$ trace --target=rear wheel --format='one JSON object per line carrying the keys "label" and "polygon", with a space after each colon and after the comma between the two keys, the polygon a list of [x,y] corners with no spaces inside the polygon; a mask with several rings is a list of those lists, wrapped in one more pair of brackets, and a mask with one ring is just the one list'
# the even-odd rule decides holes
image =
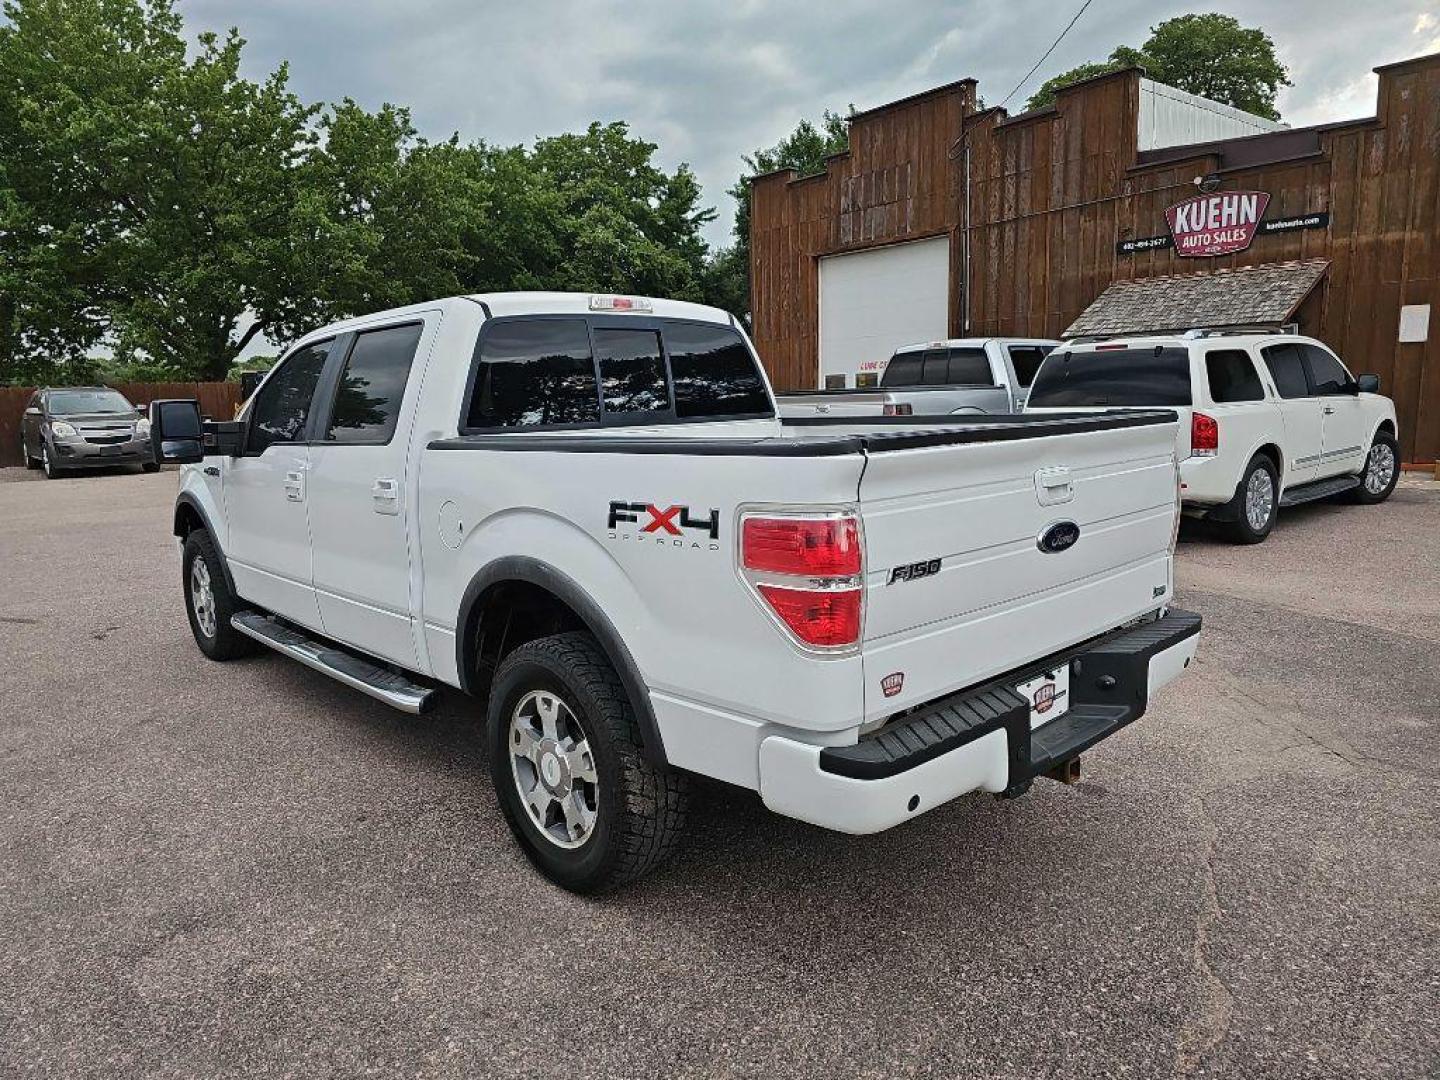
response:
{"label": "rear wheel", "polygon": [[1359,504],[1373,504],[1385,501],[1394,490],[1399,478],[1399,454],[1397,441],[1387,432],[1379,432],[1376,436],[1367,456],[1365,467],[1361,474],[1359,486],[1346,493],[1348,500]]}
{"label": "rear wheel", "polygon": [[244,606],[229,590],[221,557],[207,530],[197,528],[185,538],[182,561],[182,578],[188,618],[198,647],[210,660],[225,661],[252,654],[260,649],[256,642],[233,628],[230,617]]}
{"label": "rear wheel", "polygon": [[28,446],[22,433],[21,440],[21,448],[23,461],[26,468],[32,470],[39,467],[39,463],[29,452]]}
{"label": "rear wheel", "polygon": [[488,708],[490,770],[502,812],[528,858],[550,881],[577,893],[599,893],[635,880],[663,861],[675,848],[686,814],[687,786],[683,775],[654,765],[644,755],[634,709],[607,657],[588,633],[569,632],[529,642],[508,655],[496,672]]}
{"label": "rear wheel", "polygon": [[1229,509],[1235,516],[1226,523],[1225,531],[1230,541],[1241,544],[1256,544],[1266,539],[1273,527],[1278,507],[1278,485],[1276,469],[1269,457],[1257,454],[1248,464],[1236,491],[1236,495]]}

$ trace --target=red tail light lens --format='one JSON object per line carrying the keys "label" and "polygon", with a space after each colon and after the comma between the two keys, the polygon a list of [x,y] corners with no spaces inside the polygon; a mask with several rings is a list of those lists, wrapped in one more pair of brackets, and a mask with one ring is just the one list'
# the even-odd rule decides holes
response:
{"label": "red tail light lens", "polygon": [[1210,456],[1218,453],[1219,437],[1218,423],[1214,418],[1196,411],[1192,416],[1191,447],[1192,455]]}
{"label": "red tail light lens", "polygon": [[861,573],[861,548],[857,520],[852,517],[817,518],[781,518],[751,517],[744,520],[742,533],[743,563],[746,570],[816,577],[852,576]]}
{"label": "red tail light lens", "polygon": [[862,604],[861,590],[812,591],[761,584],[757,588],[766,601],[785,624],[803,643],[819,647],[834,647],[854,644],[860,636]]}
{"label": "red tail light lens", "polygon": [[913,406],[908,403],[887,403],[883,405],[882,412],[884,416],[907,416],[913,414]]}

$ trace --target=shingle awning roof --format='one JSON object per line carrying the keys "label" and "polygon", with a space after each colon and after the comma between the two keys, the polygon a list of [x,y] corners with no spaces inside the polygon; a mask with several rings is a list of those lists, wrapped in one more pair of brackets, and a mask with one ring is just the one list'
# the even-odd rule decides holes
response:
{"label": "shingle awning roof", "polygon": [[1328,270],[1329,260],[1314,259],[1208,272],[1114,282],[1068,327],[1063,336],[1068,338],[1099,335],[1120,335],[1193,329],[1280,325],[1292,320],[1300,306]]}

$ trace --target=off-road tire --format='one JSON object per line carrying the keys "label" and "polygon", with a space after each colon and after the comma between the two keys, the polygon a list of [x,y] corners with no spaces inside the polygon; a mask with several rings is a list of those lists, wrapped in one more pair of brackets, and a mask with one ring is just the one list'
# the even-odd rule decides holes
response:
{"label": "off-road tire", "polygon": [[[182,557],[182,586],[187,616],[197,645],[209,659],[222,662],[254,654],[260,650],[259,644],[233,627],[230,622],[231,615],[247,606],[230,591],[222,559],[208,531],[204,529],[195,529],[185,538]],[[198,559],[203,560],[208,571],[214,606],[215,626],[213,635],[204,633],[198,620],[192,596],[192,563]]]}
{"label": "off-road tire", "polygon": [[[511,652],[497,668],[489,697],[487,738],[492,778],[502,812],[527,857],[542,874],[565,889],[582,894],[602,893],[636,880],[663,862],[675,850],[686,818],[688,785],[685,775],[651,763],[645,756],[635,710],[610,661],[589,633],[568,632],[530,641]],[[597,815],[593,831],[578,848],[561,848],[546,838],[532,821],[516,782],[509,743],[511,718],[523,697],[539,689],[559,696],[585,731],[598,779]]]}
{"label": "off-road tire", "polygon": [[[1247,465],[1236,490],[1236,495],[1227,510],[1223,531],[1227,539],[1236,544],[1251,545],[1263,542],[1273,529],[1278,514],[1280,491],[1276,467],[1271,459],[1263,454],[1256,454]],[[1258,528],[1252,524],[1247,509],[1247,493],[1253,477],[1257,471],[1262,471],[1269,479],[1271,496],[1269,515],[1264,525]]]}
{"label": "off-road tire", "polygon": [[[1397,485],[1400,473],[1399,464],[1400,460],[1398,442],[1389,432],[1378,432],[1366,457],[1366,465],[1361,474],[1361,484],[1343,493],[1342,497],[1344,501],[1357,504],[1368,505],[1378,504],[1389,498]],[[1366,488],[1366,479],[1372,464],[1371,457],[1375,447],[1389,447],[1392,474],[1388,482],[1377,492],[1372,492]]]}

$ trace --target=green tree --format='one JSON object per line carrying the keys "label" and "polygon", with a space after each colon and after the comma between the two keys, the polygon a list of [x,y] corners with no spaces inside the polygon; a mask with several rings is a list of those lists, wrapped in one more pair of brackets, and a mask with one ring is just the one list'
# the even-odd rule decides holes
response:
{"label": "green tree", "polygon": [[1235,17],[1214,13],[1182,15],[1151,27],[1151,36],[1139,50],[1126,46],[1116,47],[1107,62],[1086,64],[1046,81],[1026,105],[1029,109],[1052,103],[1058,88],[1109,70],[1140,65],[1155,80],[1275,121],[1280,115],[1274,104],[1280,88],[1291,85],[1286,67],[1280,62],[1272,39],[1262,29],[1243,27]]}
{"label": "green tree", "polygon": [[[706,265],[704,279],[707,301],[727,309],[749,321],[751,307],[749,274],[750,258],[751,182],[753,177],[781,169],[793,169],[802,176],[823,171],[827,158],[849,149],[849,116],[826,109],[818,126],[804,118],[791,133],[772,146],[744,156],[746,170],[727,192],[736,200],[736,211],[732,229],[733,245],[713,252]],[[855,111],[852,104],[849,115]]]}

